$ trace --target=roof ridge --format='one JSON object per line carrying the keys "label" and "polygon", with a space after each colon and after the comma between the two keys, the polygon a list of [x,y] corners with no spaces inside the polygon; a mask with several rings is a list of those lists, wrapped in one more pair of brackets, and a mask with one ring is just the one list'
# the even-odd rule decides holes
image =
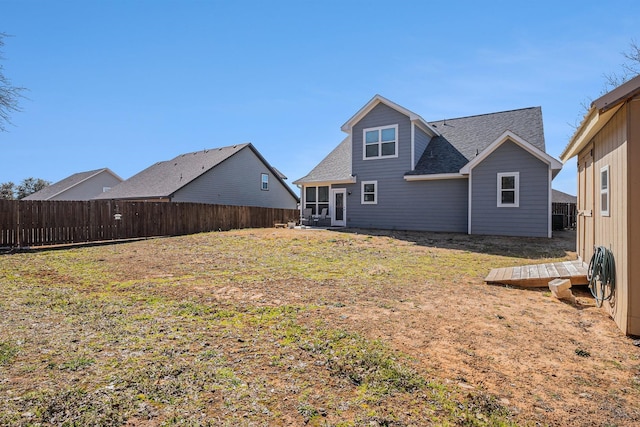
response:
{"label": "roof ridge", "polygon": [[167,160],[159,161],[157,163],[174,160],[180,157],[184,157],[188,155],[195,155],[201,153],[207,153],[210,151],[219,151],[225,149],[241,147],[245,147],[246,146],[251,145],[251,142],[245,142],[243,143],[234,144],[220,147],[206,148],[190,152],[178,154],[172,158]]}
{"label": "roof ridge", "polygon": [[487,113],[458,117],[446,118],[438,120],[430,121],[428,123],[437,123],[449,120],[455,120],[471,118],[501,114],[514,112],[527,110],[541,108],[540,106],[534,106],[530,107],[520,108],[502,111]]}

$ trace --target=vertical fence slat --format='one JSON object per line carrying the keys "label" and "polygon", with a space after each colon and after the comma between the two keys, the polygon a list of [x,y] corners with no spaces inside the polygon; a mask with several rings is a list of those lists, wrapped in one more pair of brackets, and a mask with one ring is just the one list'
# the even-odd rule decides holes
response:
{"label": "vertical fence slat", "polygon": [[[21,247],[54,245],[159,236],[172,236],[219,230],[272,227],[275,223],[285,223],[289,220],[298,216],[297,209],[284,209],[191,203],[150,202],[109,200],[75,201],[44,201],[0,200],[0,247]],[[118,221],[115,214],[121,215]]]}

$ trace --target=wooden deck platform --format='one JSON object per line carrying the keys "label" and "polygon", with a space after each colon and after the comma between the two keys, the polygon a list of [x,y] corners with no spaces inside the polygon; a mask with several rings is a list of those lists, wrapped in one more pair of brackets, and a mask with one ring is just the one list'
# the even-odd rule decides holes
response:
{"label": "wooden deck platform", "polygon": [[488,276],[483,280],[487,283],[492,283],[507,284],[522,287],[547,287],[549,281],[558,278],[567,279],[571,280],[572,285],[588,284],[587,277],[587,267],[579,260],[568,261],[552,263],[531,265],[492,269]]}

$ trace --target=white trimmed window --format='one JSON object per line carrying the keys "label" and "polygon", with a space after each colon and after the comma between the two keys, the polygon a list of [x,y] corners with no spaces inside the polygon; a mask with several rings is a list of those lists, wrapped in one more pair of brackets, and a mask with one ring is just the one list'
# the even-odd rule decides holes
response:
{"label": "white trimmed window", "polygon": [[261,176],[261,190],[266,191],[268,191],[269,187],[269,175],[265,173],[262,173]]}
{"label": "white trimmed window", "polygon": [[377,204],[377,181],[363,181],[361,184],[361,204]]}
{"label": "white trimmed window", "polygon": [[363,129],[363,160],[372,159],[398,157],[398,125],[393,125],[391,126],[387,126],[372,128]]}
{"label": "white trimmed window", "polygon": [[519,207],[519,172],[510,172],[506,173],[497,173],[497,207]]}
{"label": "white trimmed window", "polygon": [[600,210],[602,216],[610,216],[610,200],[609,195],[610,183],[609,164],[600,169]]}
{"label": "white trimmed window", "polygon": [[318,187],[312,186],[308,187],[305,187],[305,208],[308,208],[312,210],[312,214],[316,215],[321,213],[323,208],[329,208],[329,186],[320,186]]}

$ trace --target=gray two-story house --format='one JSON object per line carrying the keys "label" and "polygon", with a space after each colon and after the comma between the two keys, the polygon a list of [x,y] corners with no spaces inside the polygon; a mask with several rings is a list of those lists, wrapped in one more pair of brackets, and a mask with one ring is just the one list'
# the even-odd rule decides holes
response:
{"label": "gray two-story house", "polygon": [[537,107],[431,122],[377,94],[341,127],[348,136],[308,174],[294,182],[301,190],[301,210],[316,216],[323,212],[327,213],[326,225],[367,228],[456,232],[475,234],[551,237],[552,178],[561,170],[561,162],[546,154],[541,109]]}

